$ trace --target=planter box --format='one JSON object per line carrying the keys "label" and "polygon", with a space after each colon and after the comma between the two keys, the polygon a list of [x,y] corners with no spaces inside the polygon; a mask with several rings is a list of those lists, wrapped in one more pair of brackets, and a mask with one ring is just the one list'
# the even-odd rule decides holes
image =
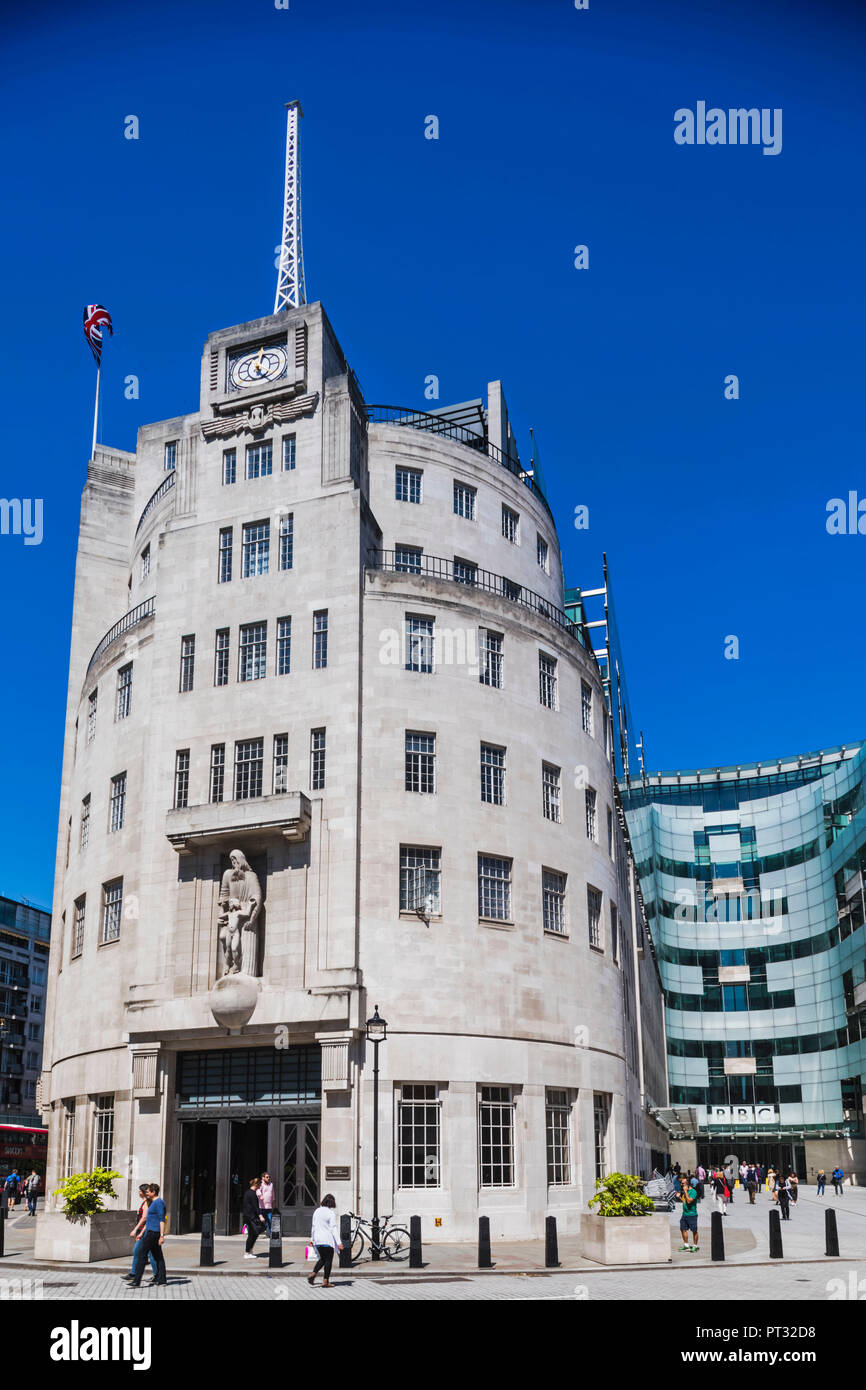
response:
{"label": "planter box", "polygon": [[587,1258],[603,1264],[637,1264],[671,1262],[671,1221],[668,1213],[655,1213],[640,1217],[609,1217],[584,1213],[581,1220],[582,1254]]}
{"label": "planter box", "polygon": [[136,1211],[112,1210],[89,1216],[67,1217],[62,1211],[42,1212],[37,1218],[34,1257],[38,1259],[86,1263],[131,1255],[133,1245],[129,1233],[137,1223]]}

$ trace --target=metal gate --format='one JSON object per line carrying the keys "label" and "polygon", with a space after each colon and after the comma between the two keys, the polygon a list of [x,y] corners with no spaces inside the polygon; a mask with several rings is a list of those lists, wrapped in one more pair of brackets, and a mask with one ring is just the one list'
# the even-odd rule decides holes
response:
{"label": "metal gate", "polygon": [[312,1214],[319,1201],[320,1191],[320,1121],[311,1119],[284,1121],[282,1131],[282,1175],[280,1207],[284,1234],[309,1235]]}

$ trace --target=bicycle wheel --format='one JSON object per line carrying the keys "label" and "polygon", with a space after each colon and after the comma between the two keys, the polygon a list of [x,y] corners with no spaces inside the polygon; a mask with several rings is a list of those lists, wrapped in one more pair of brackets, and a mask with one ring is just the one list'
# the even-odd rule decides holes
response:
{"label": "bicycle wheel", "polygon": [[361,1258],[366,1244],[362,1228],[358,1226],[353,1235],[351,1247],[351,1259],[354,1264]]}
{"label": "bicycle wheel", "polygon": [[392,1227],[386,1232],[382,1247],[387,1258],[391,1260],[398,1260],[408,1258],[410,1245],[410,1234],[407,1229],[399,1227]]}

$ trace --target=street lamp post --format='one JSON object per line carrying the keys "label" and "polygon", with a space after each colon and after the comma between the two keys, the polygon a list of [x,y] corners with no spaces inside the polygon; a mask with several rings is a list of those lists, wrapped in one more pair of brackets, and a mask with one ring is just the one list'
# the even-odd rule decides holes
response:
{"label": "street lamp post", "polygon": [[378,1005],[374,1005],[374,1016],[366,1021],[366,1039],[374,1045],[374,1105],[373,1128],[373,1183],[372,1206],[372,1259],[377,1262],[380,1257],[378,1197],[378,1087],[379,1067],[378,1052],[380,1043],[387,1038],[387,1023],[379,1016]]}

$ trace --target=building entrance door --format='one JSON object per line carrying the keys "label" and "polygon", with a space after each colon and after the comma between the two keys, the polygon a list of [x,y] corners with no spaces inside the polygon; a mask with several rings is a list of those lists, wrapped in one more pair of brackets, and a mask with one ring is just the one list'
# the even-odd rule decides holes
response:
{"label": "building entrance door", "polygon": [[313,1210],[318,1204],[320,1193],[320,1122],[317,1118],[283,1121],[282,1132],[282,1165],[280,1203],[283,1233],[290,1235],[309,1235]]}
{"label": "building entrance door", "polygon": [[766,1175],[767,1168],[783,1169],[786,1175],[794,1171],[800,1179],[806,1179],[805,1144],[782,1140],[754,1140],[740,1136],[721,1136],[710,1141],[702,1140],[697,1144],[697,1162],[707,1168],[721,1164],[727,1155],[736,1154],[740,1162],[760,1163]]}
{"label": "building entrance door", "polygon": [[231,1125],[228,1217],[228,1234],[239,1234],[242,1226],[241,1211],[243,1195],[247,1189],[250,1177],[259,1177],[268,1170],[267,1149],[267,1120],[233,1121]]}
{"label": "building entrance door", "polygon": [[181,1155],[178,1221],[179,1235],[200,1231],[202,1215],[206,1212],[214,1213],[216,1204],[217,1122],[182,1122],[181,1129]]}

